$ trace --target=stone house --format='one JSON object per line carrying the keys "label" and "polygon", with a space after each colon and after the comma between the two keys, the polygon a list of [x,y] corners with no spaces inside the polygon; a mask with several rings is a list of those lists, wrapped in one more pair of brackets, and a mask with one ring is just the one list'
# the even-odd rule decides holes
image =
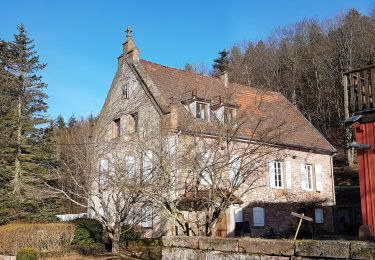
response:
{"label": "stone house", "polygon": [[[335,203],[334,187],[332,171],[332,157],[336,151],[328,142],[302,115],[288,100],[279,93],[261,90],[228,82],[225,72],[220,78],[198,75],[191,72],[168,67],[140,59],[140,52],[135,45],[128,28],[126,41],[123,45],[123,52],[118,59],[118,68],[106,100],[95,127],[95,136],[100,143],[111,144],[105,146],[97,145],[96,150],[106,154],[105,158],[96,157],[93,168],[110,168],[120,157],[126,166],[142,171],[143,176],[148,176],[153,163],[152,149],[144,151],[138,156],[136,150],[137,143],[151,133],[158,133],[148,140],[148,147],[161,136],[166,138],[169,143],[178,143],[177,149],[190,148],[194,141],[195,136],[200,135],[200,143],[219,138],[218,127],[226,133],[232,131],[234,125],[238,131],[233,141],[242,147],[253,147],[260,143],[259,153],[263,152],[262,166],[252,181],[252,188],[241,194],[245,188],[241,187],[234,192],[238,197],[226,210],[216,227],[216,236],[232,236],[247,233],[252,236],[269,236],[287,234],[292,228],[297,219],[290,215],[292,211],[303,213],[313,218],[315,222],[310,225],[315,232],[333,232],[333,207]],[[169,223],[151,206],[145,209],[145,217],[140,224],[147,229],[150,236],[157,236],[170,233],[174,223]],[[190,171],[181,166],[175,155],[171,155],[170,159],[175,167],[182,172],[178,178],[176,186],[180,191],[180,183],[186,182]],[[242,117],[241,123],[234,123],[229,130],[226,126]],[[226,178],[230,179],[232,168],[228,168]],[[246,155],[257,156],[254,149]],[[184,193],[176,192],[181,196],[189,197]],[[222,187],[226,188],[226,182],[222,181]],[[244,185],[250,186],[248,179]],[[187,210],[183,214],[193,214]]]}

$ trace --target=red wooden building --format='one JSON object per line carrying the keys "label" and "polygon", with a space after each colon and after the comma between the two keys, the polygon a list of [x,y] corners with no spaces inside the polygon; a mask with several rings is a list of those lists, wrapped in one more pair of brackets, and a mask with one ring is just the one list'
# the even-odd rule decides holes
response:
{"label": "red wooden building", "polygon": [[348,71],[343,74],[345,110],[345,125],[348,127],[354,127],[355,139],[356,141],[348,145],[357,150],[357,157],[360,185],[361,207],[363,224],[368,224],[373,235],[375,234],[375,64],[364,68]]}

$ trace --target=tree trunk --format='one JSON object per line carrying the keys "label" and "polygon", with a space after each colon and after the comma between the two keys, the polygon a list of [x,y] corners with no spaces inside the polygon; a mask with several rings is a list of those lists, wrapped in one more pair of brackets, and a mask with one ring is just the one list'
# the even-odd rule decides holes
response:
{"label": "tree trunk", "polygon": [[113,229],[111,233],[110,231],[109,237],[111,241],[111,252],[114,253],[118,253],[119,251],[119,246],[121,230],[121,225],[118,223],[116,223]]}
{"label": "tree trunk", "polygon": [[20,160],[21,154],[21,149],[22,129],[21,121],[22,111],[22,101],[21,97],[18,98],[17,111],[18,123],[16,132],[17,150],[17,151],[15,159],[15,165],[13,181],[13,194],[19,195],[20,193],[21,187],[20,183],[21,173],[21,164]]}

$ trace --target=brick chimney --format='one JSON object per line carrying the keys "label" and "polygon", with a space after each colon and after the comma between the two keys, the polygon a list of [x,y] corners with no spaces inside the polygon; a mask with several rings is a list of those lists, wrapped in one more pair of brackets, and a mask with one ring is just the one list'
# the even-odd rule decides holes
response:
{"label": "brick chimney", "polygon": [[118,59],[120,64],[121,63],[122,63],[124,59],[127,59],[133,61],[138,62],[140,57],[140,52],[138,48],[136,47],[131,35],[132,31],[133,30],[129,27],[127,27],[126,34],[126,42],[123,43],[123,52]]}

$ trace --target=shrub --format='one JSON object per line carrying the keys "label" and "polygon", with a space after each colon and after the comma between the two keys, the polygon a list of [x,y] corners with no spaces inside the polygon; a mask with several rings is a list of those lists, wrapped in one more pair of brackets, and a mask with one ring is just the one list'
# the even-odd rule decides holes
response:
{"label": "shrub", "polygon": [[24,248],[19,250],[18,251],[16,256],[16,260],[36,260],[38,259],[38,255],[37,251],[32,248]]}
{"label": "shrub", "polygon": [[138,225],[131,225],[133,226],[128,225],[124,225],[122,228],[121,234],[120,237],[120,242],[125,242],[131,240],[138,240],[142,238],[144,234],[144,231],[142,227]]}
{"label": "shrub", "polygon": [[102,243],[102,238],[103,230],[102,226],[100,222],[94,219],[87,219],[81,218],[72,221],[76,228],[74,234],[74,238],[72,242],[74,244],[83,244],[98,243]]}
{"label": "shrub", "polygon": [[0,253],[6,254],[15,255],[18,249],[23,248],[31,247],[41,252],[52,251],[59,251],[71,243],[73,239],[75,227],[71,224],[67,223],[12,223],[0,227]]}

